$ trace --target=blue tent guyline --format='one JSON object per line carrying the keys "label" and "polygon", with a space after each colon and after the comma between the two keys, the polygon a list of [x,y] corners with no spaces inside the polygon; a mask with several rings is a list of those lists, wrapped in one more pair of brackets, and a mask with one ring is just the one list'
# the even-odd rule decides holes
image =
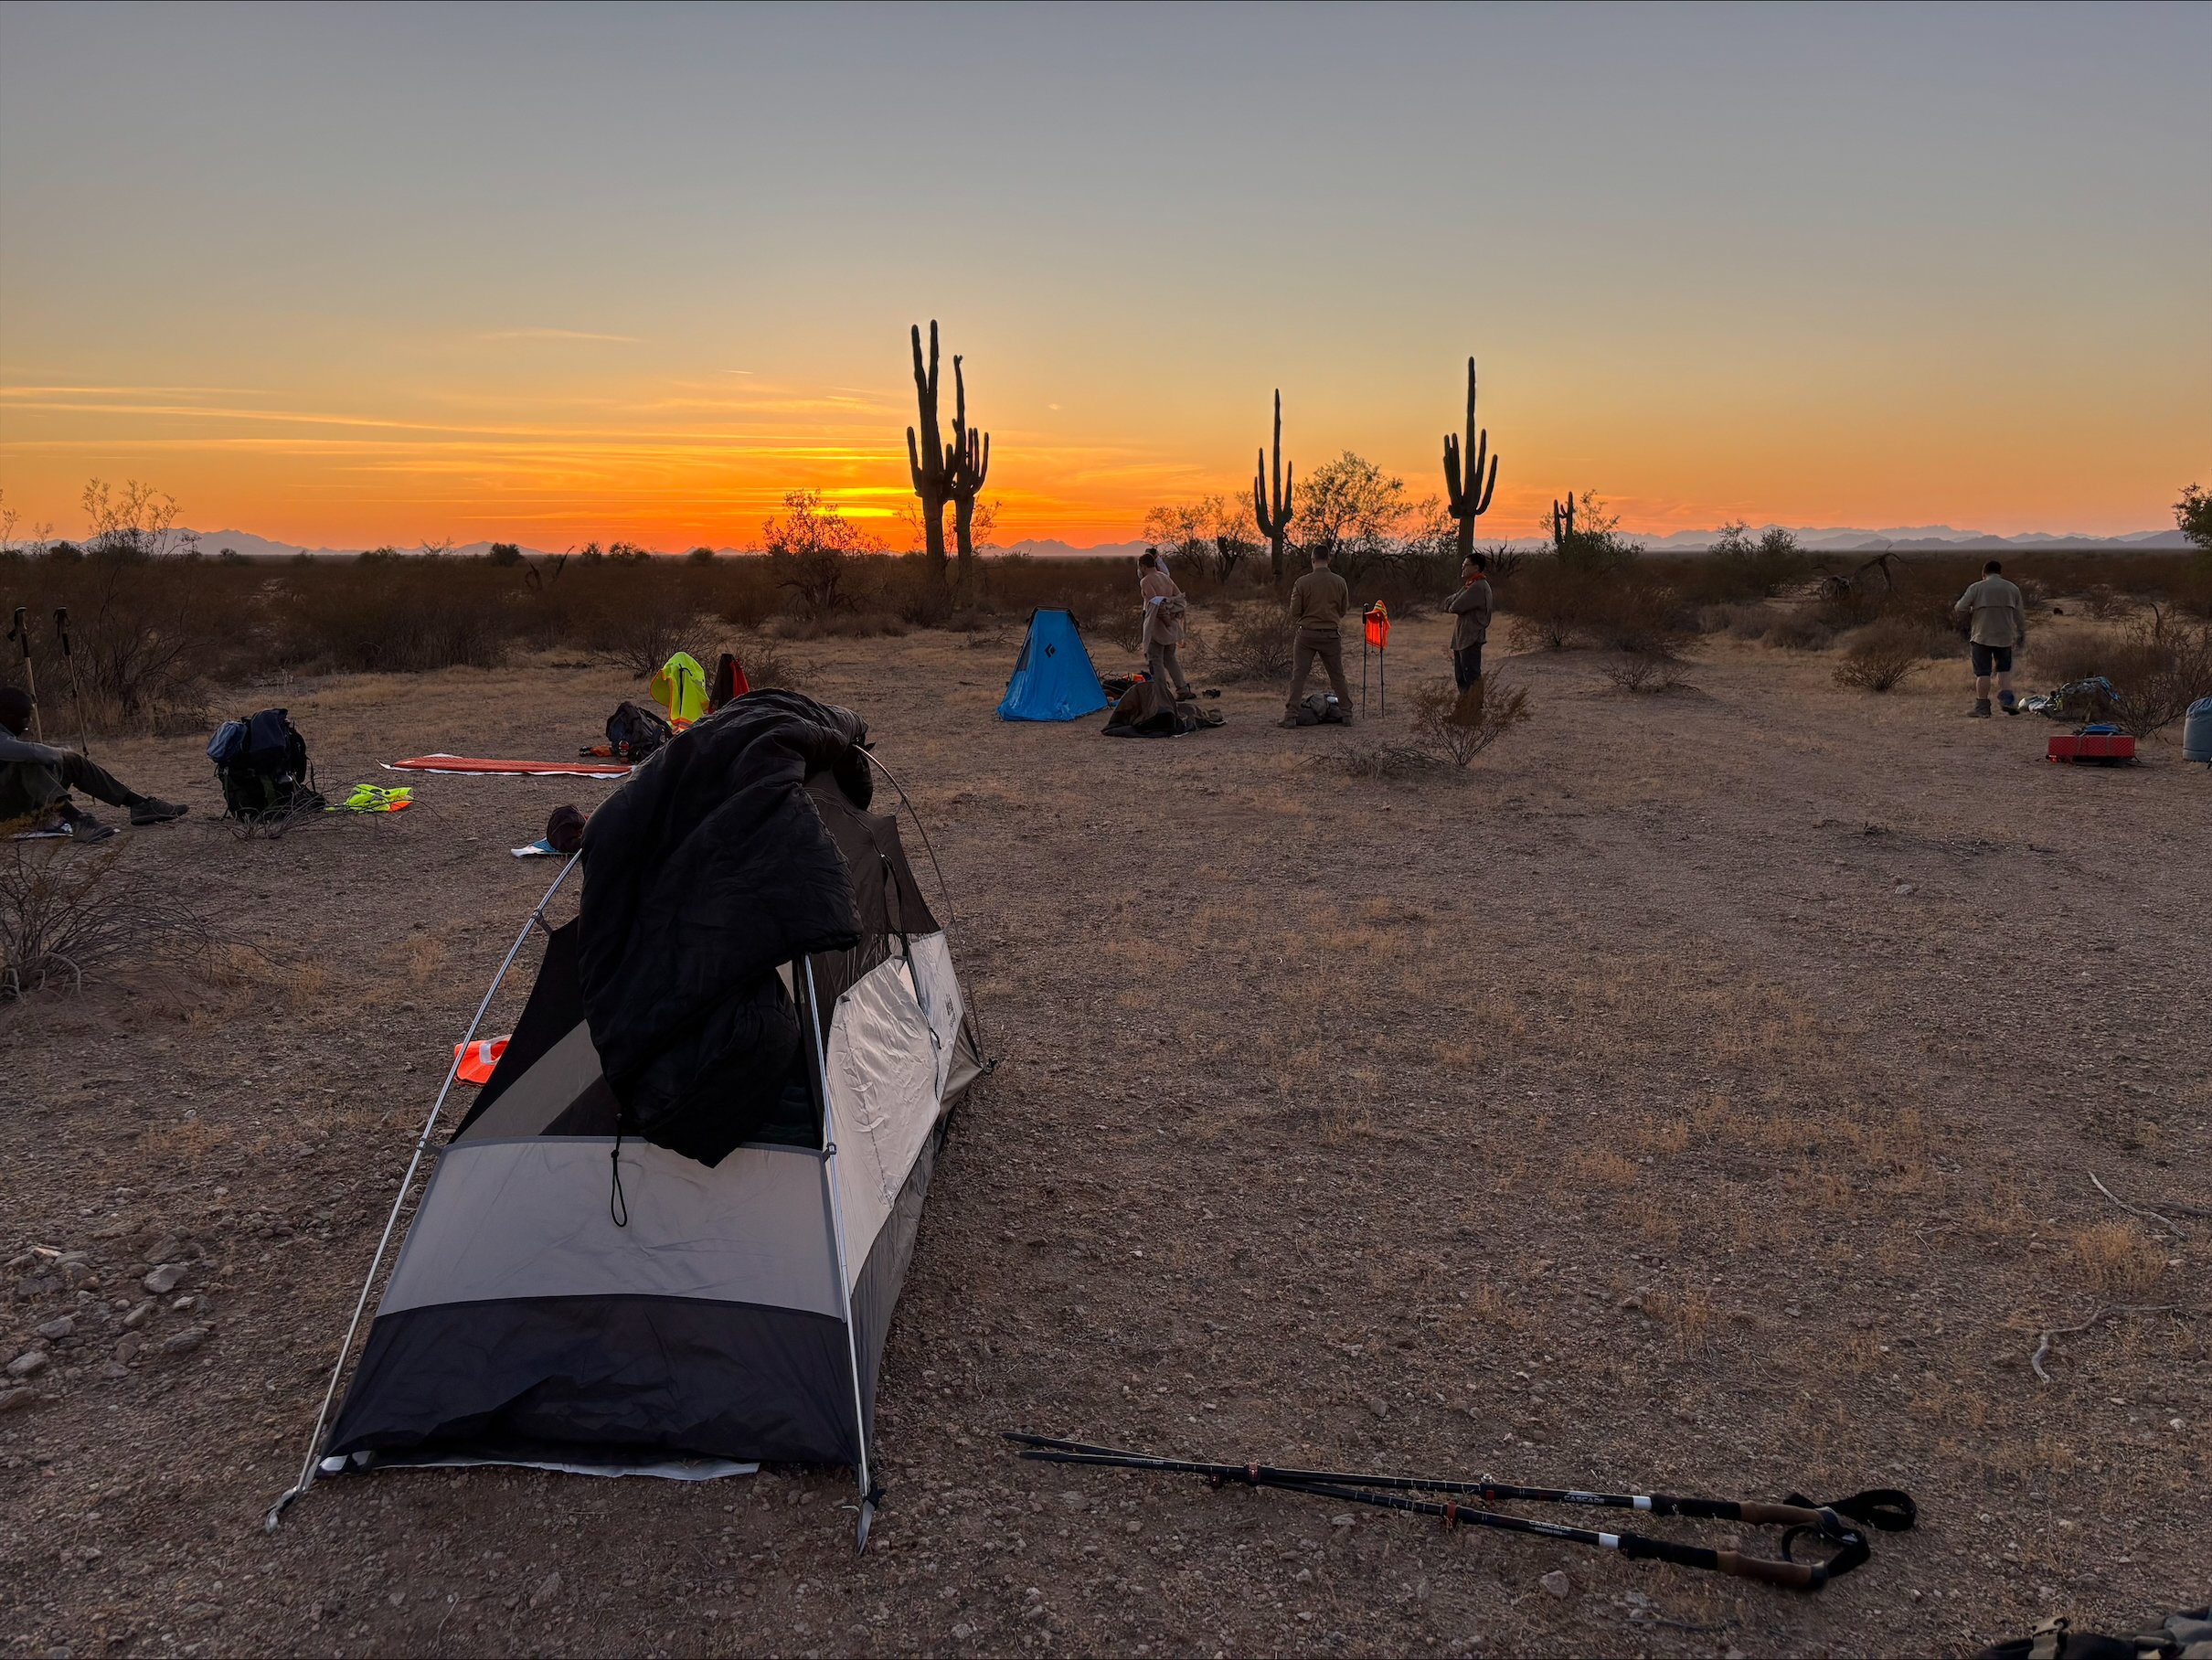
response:
{"label": "blue tent guyline", "polygon": [[1025,643],[996,714],[1006,720],[1069,721],[1107,708],[1109,702],[1071,615],[1067,611],[1040,609],[1032,612]]}

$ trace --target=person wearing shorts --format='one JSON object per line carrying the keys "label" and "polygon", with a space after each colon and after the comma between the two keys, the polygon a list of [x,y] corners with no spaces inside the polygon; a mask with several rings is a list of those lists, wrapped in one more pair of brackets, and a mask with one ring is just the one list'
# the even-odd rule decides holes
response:
{"label": "person wearing shorts", "polygon": [[1954,606],[1954,613],[1970,617],[1969,637],[1977,698],[1970,713],[1971,718],[1986,718],[1992,715],[1992,680],[1994,676],[1998,701],[2008,716],[2018,711],[2011,683],[2014,652],[2026,644],[2025,603],[2020,588],[2003,577],[2001,563],[1994,559],[1985,564],[1983,577],[1968,588]]}

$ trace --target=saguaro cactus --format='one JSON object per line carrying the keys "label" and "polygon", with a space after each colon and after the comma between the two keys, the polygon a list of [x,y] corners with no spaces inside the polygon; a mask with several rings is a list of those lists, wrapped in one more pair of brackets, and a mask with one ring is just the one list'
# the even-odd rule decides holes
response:
{"label": "saguaro cactus", "polygon": [[948,486],[953,501],[959,591],[963,601],[973,598],[975,556],[973,538],[973,521],[976,499],[986,480],[990,456],[990,435],[971,431],[965,420],[964,387],[962,356],[955,354],[956,402],[953,442],[947,451]]}
{"label": "saguaro cactus", "polygon": [[1271,495],[1268,451],[1259,452],[1253,496],[1256,521],[1260,533],[1269,538],[1272,579],[1279,587],[1284,575],[1286,532],[1292,518],[1294,486],[1294,465],[1286,473],[1281,455],[1281,417],[1280,388],[1276,389],[1274,402],[1272,490]]}
{"label": "saguaro cactus", "polygon": [[914,378],[918,394],[920,431],[909,425],[907,436],[913,488],[921,503],[929,569],[941,584],[946,566],[942,510],[952,493],[952,451],[941,442],[938,413],[939,366],[938,324],[933,319],[930,325],[930,348],[925,374],[920,325],[912,325],[911,335]]}
{"label": "saguaro cactus", "polygon": [[1573,495],[1570,489],[1563,502],[1555,498],[1552,507],[1553,540],[1555,553],[1563,556],[1575,535],[1574,523],[1575,505]]}
{"label": "saguaro cactus", "polygon": [[[1476,360],[1471,356],[1468,361],[1465,447],[1455,434],[1447,433],[1443,440],[1443,461],[1449,511],[1456,522],[1457,551],[1463,561],[1473,552],[1475,519],[1489,508],[1494,489],[1498,458],[1488,456],[1486,431],[1476,428]],[[1462,478],[1462,463],[1470,455],[1473,459]]]}

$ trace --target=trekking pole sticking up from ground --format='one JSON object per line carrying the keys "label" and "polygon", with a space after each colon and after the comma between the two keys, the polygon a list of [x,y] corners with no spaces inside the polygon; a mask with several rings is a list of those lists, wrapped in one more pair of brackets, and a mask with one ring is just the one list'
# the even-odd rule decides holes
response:
{"label": "trekking pole sticking up from ground", "polygon": [[[1023,1457],[1037,1461],[1204,1476],[1216,1486],[1237,1483],[1435,1516],[1450,1527],[1462,1524],[1537,1535],[1803,1590],[1814,1590],[1869,1559],[1865,1527],[1899,1532],[1913,1527],[1918,1512],[1909,1494],[1877,1488],[1823,1506],[1793,1494],[1779,1505],[1666,1495],[1612,1494],[1521,1486],[1483,1479],[1476,1481],[1369,1474],[1164,1459],[1055,1438],[1013,1433],[1007,1438],[1024,1447]],[[1781,1559],[1761,1558],[1634,1535],[1579,1528],[1462,1506],[1453,1498],[1439,1503],[1399,1496],[1408,1491],[1474,1495],[1488,1503],[1506,1499],[1640,1510],[1656,1515],[1784,1527]],[[1825,1563],[1799,1562],[1789,1556],[1792,1540],[1806,1533],[1836,1548]]]}
{"label": "trekking pole sticking up from ground", "polygon": [[67,607],[57,607],[54,612],[54,624],[69,680],[78,729],[78,742],[80,752],[89,758],[89,738],[78,674],[75,665],[68,620],[69,615]]}
{"label": "trekking pole sticking up from ground", "polygon": [[35,741],[44,743],[42,724],[37,707],[37,698],[29,631],[27,621],[27,607],[16,607],[14,612],[8,640],[18,644],[21,654],[26,689],[32,700],[32,722]]}

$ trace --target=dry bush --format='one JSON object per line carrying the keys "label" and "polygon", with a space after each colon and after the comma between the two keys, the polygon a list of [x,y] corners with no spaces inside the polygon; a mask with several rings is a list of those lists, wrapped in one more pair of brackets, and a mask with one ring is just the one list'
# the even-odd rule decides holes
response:
{"label": "dry bush", "polygon": [[621,602],[601,611],[580,644],[603,659],[641,676],[658,670],[675,652],[686,649],[696,634],[698,618],[697,598],[680,578],[687,573],[674,571],[622,570],[614,574],[631,579]]}
{"label": "dry bush", "polygon": [[1760,637],[1766,645],[1785,650],[1813,651],[1826,648],[1839,631],[1839,626],[1823,608],[1795,604],[1771,620]]}
{"label": "dry bush", "polygon": [[1930,641],[1925,629],[1902,618],[1885,619],[1865,629],[1851,644],[1833,674],[1837,685],[1878,694],[1890,692],[1918,669],[1928,656]]}
{"label": "dry bush", "polygon": [[[55,985],[80,988],[88,977],[117,960],[173,964],[197,955],[208,943],[206,925],[164,882],[122,863],[122,848],[112,844],[95,851],[68,840],[9,841],[0,858],[0,1001],[14,1001]],[[21,823],[0,827],[0,835],[23,828]]]}
{"label": "dry bush", "polygon": [[1439,759],[1457,768],[1467,768],[1474,758],[1529,717],[1529,696],[1525,688],[1491,675],[1461,694],[1449,682],[1430,682],[1414,693],[1414,729],[1417,739]]}
{"label": "dry bush", "polygon": [[456,666],[495,666],[504,659],[518,622],[516,601],[521,589],[513,573],[465,560],[413,559],[383,552],[349,563],[292,568],[277,601],[285,661],[291,665],[323,665],[345,672],[424,672]]}
{"label": "dry bush", "polygon": [[801,672],[795,663],[779,648],[774,641],[763,636],[739,641],[732,648],[745,672],[748,683],[753,689],[802,690]]}
{"label": "dry bush", "polygon": [[2110,681],[2115,691],[2109,708],[2091,711],[2111,719],[2139,738],[2149,738],[2183,716],[2193,702],[2212,694],[2212,623],[2181,620],[2162,607],[2153,606],[2150,615],[2122,629],[2075,633],[2037,649],[2036,663],[2043,676],[2059,687],[2099,676]]}
{"label": "dry bush", "polygon": [[2168,1263],[2165,1248],[2132,1224],[2111,1219],[2076,1231],[2071,1238],[2076,1252],[2093,1286],[2101,1291],[2126,1293],[2142,1293],[2162,1278]]}
{"label": "dry bush", "polygon": [[1684,676],[1685,659],[1670,650],[1647,649],[1626,651],[1606,662],[1601,670],[1616,689],[1633,694],[1656,694],[1688,688],[1689,683]]}
{"label": "dry bush", "polygon": [[1348,745],[1314,759],[1313,765],[1356,778],[1384,781],[1420,777],[1441,771],[1448,762],[1431,749],[1395,743],[1360,743]]}
{"label": "dry bush", "polygon": [[1213,613],[1212,643],[1206,659],[1212,677],[1226,681],[1254,680],[1285,680],[1291,673],[1295,630],[1283,605],[1260,600],[1224,608]]}

